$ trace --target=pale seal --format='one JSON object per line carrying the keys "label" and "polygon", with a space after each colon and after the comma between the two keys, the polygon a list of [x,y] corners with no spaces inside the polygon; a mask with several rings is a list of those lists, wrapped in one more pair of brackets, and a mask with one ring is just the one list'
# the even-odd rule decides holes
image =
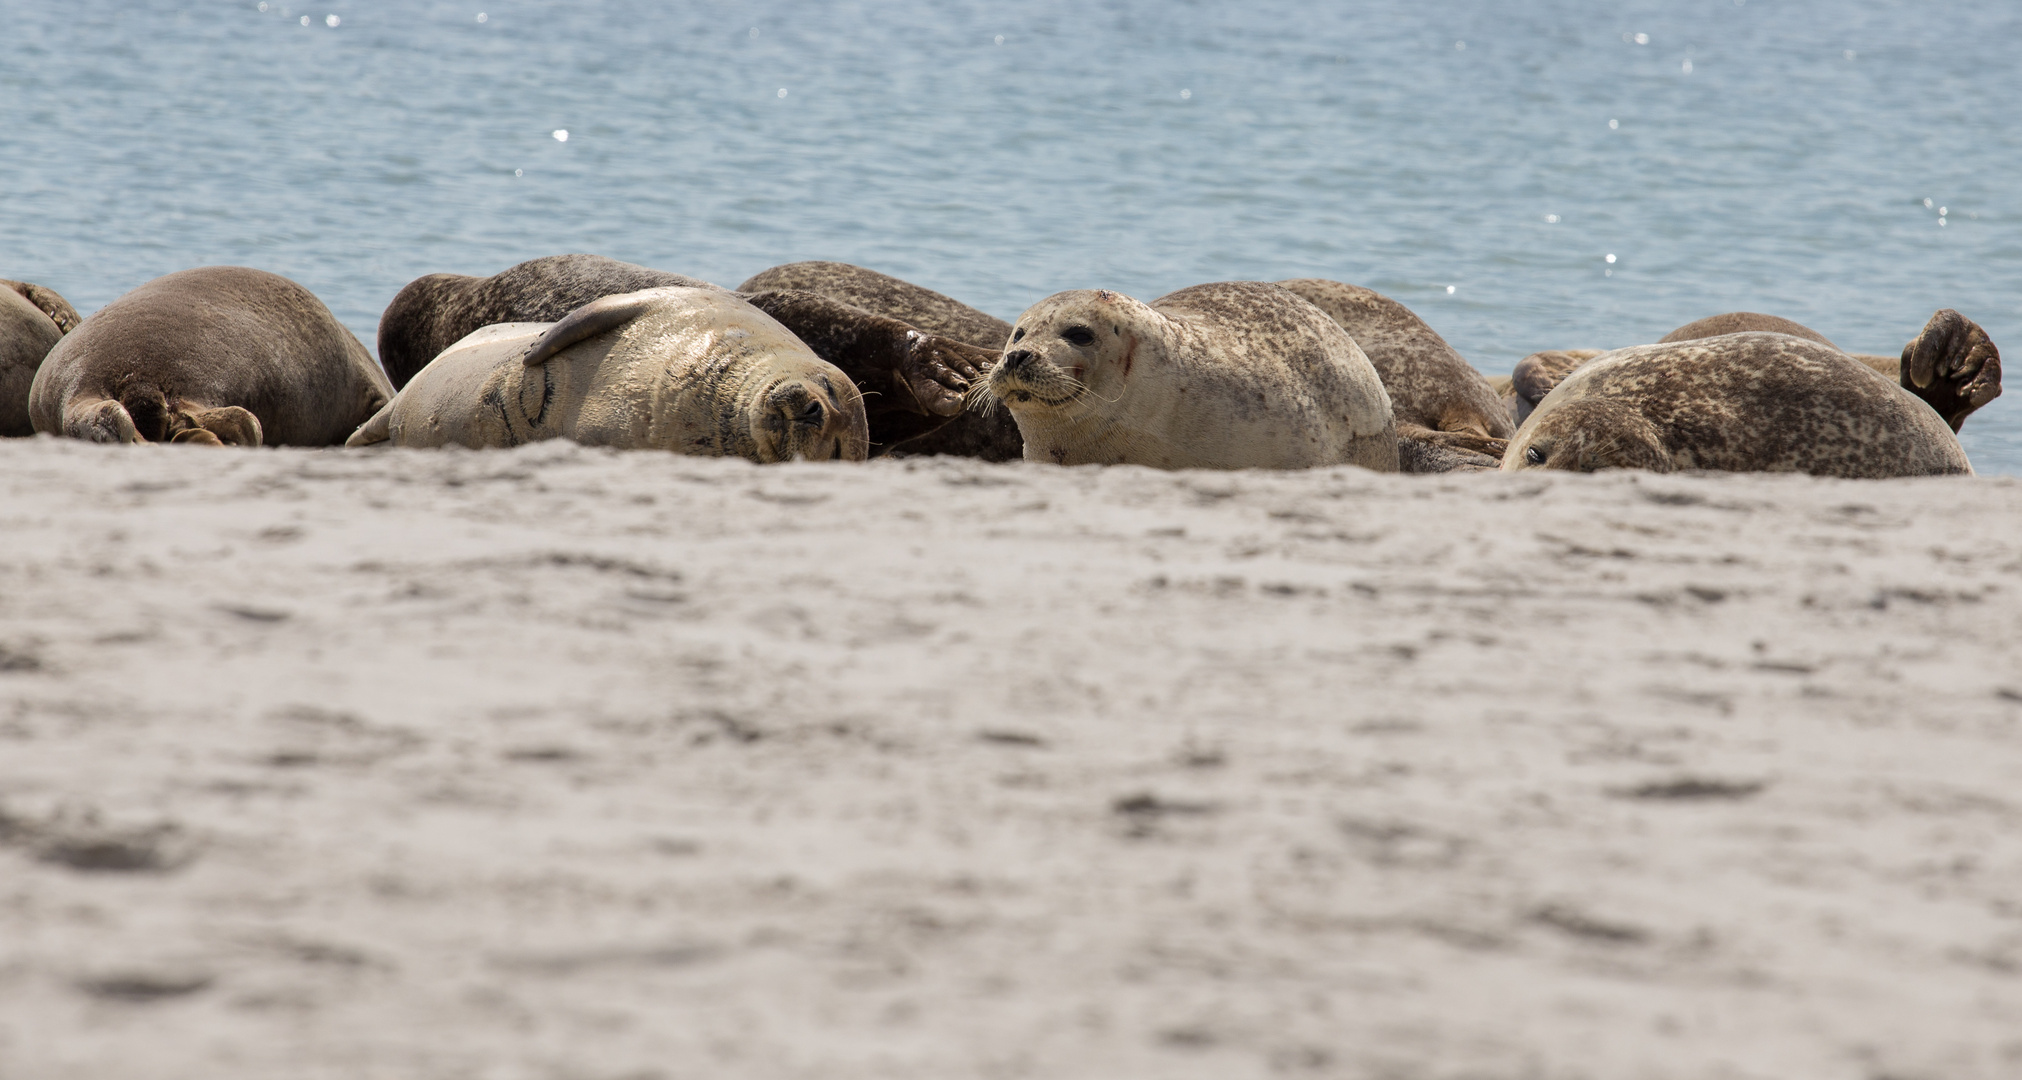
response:
{"label": "pale seal", "polygon": [[[963,394],[996,360],[997,346],[974,346],[923,327],[813,291],[772,287],[739,293],[799,337],[820,357],[843,371],[862,394],[873,452],[883,452],[963,414]],[[594,300],[650,288],[672,286],[724,290],[700,280],[586,253],[535,258],[487,278],[447,274],[426,275],[403,288],[384,312],[379,326],[380,358],[398,387],[445,348],[485,325],[510,322],[555,322]]]}
{"label": "pale seal", "polygon": [[1514,428],[1511,415],[1486,378],[1413,312],[1399,302],[1367,288],[1325,279],[1293,279],[1276,283],[1313,303],[1345,329],[1375,368],[1389,396],[1400,440],[1420,442],[1458,454],[1438,454],[1420,448],[1402,447],[1404,471],[1447,471],[1473,461],[1468,455],[1493,455],[1475,464],[1491,466],[1500,457]]}
{"label": "pale seal", "polygon": [[30,413],[35,430],[103,442],[169,441],[247,445],[335,445],[391,398],[392,389],[368,352],[310,291],[284,277],[245,267],[206,267],[169,274],[139,286],[93,314],[52,348],[35,377],[30,394]]}
{"label": "pale seal", "polygon": [[21,437],[35,434],[28,407],[32,382],[46,355],[63,336],[81,321],[72,307],[52,290],[30,283],[0,279],[0,437]]}
{"label": "pale seal", "polygon": [[656,449],[700,456],[734,456],[756,461],[865,459],[869,439],[861,395],[841,371],[817,357],[799,338],[755,306],[721,289],[666,286],[597,299],[553,323],[498,324],[482,328],[447,349],[413,377],[394,400],[359,428],[346,445],[505,447],[554,438],[623,449]]}
{"label": "pale seal", "polygon": [[990,373],[985,393],[1009,406],[1023,436],[1025,460],[1068,464],[1136,464],[1162,468],[1299,468],[1343,464],[1397,472],[1400,456],[1391,403],[1374,368],[1345,330],[1310,302],[1279,286],[1254,281],[1196,285],[1146,303],[1106,290],[1073,290],[1048,297],[1021,314],[1003,357]]}
{"label": "pale seal", "polygon": [[[876,271],[840,262],[810,261],[779,265],[753,276],[738,287],[745,294],[779,291],[814,292],[868,312],[903,322],[929,334],[988,350],[992,364],[1011,333],[1011,325],[940,293]],[[1022,441],[1014,419],[1001,407],[969,412],[940,421],[914,420],[924,433],[905,437],[891,420],[884,425],[893,437],[876,438],[894,455],[944,455],[972,457],[990,461],[1016,460],[1022,455]],[[875,438],[881,425],[873,424]]]}
{"label": "pale seal", "polygon": [[1742,332],[1612,351],[1580,365],[1546,396],[1508,445],[1502,469],[1546,468],[1581,471],[1628,467],[1663,472],[1687,470],[1797,472],[1851,479],[1973,473],[1953,431],[1933,409],[1866,365],[1817,340],[1782,333]]}

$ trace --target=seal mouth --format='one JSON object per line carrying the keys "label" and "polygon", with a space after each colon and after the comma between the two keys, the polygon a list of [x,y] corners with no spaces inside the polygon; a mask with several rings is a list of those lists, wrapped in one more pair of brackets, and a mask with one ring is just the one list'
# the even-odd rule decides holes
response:
{"label": "seal mouth", "polygon": [[1038,407],[1058,408],[1071,404],[1088,393],[1085,383],[1046,359],[1026,350],[1018,350],[1008,354],[991,369],[985,382],[990,396],[1014,409]]}

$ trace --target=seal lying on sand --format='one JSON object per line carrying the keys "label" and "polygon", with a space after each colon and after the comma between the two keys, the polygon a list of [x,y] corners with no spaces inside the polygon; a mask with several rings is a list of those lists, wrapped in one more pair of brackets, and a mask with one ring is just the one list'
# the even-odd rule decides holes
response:
{"label": "seal lying on sand", "polygon": [[81,321],[72,307],[51,289],[29,283],[0,279],[0,437],[22,437],[34,434],[28,407],[31,386],[42,361],[58,341]]}
{"label": "seal lying on sand", "polygon": [[[772,287],[745,291],[743,297],[795,333],[823,359],[841,369],[862,392],[874,450],[882,450],[941,426],[962,413],[962,394],[996,361],[996,346],[978,347],[886,314],[855,307],[847,300],[805,290]],[[510,322],[553,322],[600,298],[657,287],[719,288],[696,279],[593,255],[577,254],[532,259],[488,278],[435,273],[416,280],[401,290],[383,314],[379,329],[380,355],[395,386],[402,386],[439,353],[482,326]],[[905,286],[931,298],[939,295]]]}
{"label": "seal lying on sand", "polygon": [[1397,472],[1400,453],[1390,401],[1373,367],[1347,332],[1310,302],[1279,286],[1255,281],[1190,286],[1146,304],[1106,289],[1056,293],[1021,314],[1002,360],[991,370],[984,394],[1009,406],[1024,438],[1024,459],[1061,463],[1139,464],[1163,468],[1299,468],[1346,463]]}
{"label": "seal lying on sand", "polygon": [[[1870,367],[1814,336],[1748,331],[1615,350],[1580,365],[1550,392],[1508,445],[1502,464],[1504,471],[1538,467],[1582,471],[1624,466],[1652,470],[1789,471],[1852,478],[1972,473],[1971,466],[1946,420],[1927,404]],[[1963,320],[1949,321],[1941,311],[1908,351],[1940,356],[1973,353],[1975,340]]]}
{"label": "seal lying on sand", "polygon": [[861,395],[847,377],[764,312],[721,289],[667,286],[600,298],[553,322],[488,325],[452,346],[415,375],[394,400],[353,433],[347,445],[506,447],[552,438],[626,449],[657,449],[702,456],[735,456],[757,461],[865,459],[869,443]]}
{"label": "seal lying on sand", "polygon": [[52,348],[35,377],[29,398],[34,430],[103,442],[171,441],[247,445],[328,445],[338,443],[391,398],[392,389],[367,351],[306,288],[277,275],[244,267],[206,267],[165,275],[128,292],[91,316]]}
{"label": "seal lying on sand", "polygon": [[[1446,471],[1453,463],[1427,469],[1428,457],[1489,467],[1501,456],[1514,427],[1510,413],[1484,377],[1433,330],[1401,303],[1362,287],[1324,279],[1296,279],[1277,282],[1327,313],[1349,333],[1377,371],[1391,402],[1400,441],[1428,444],[1422,447],[1401,446],[1405,471]],[[1475,462],[1468,455],[1486,455]]]}
{"label": "seal lying on sand", "polygon": [[[776,266],[748,279],[738,289],[746,294],[780,291],[810,292],[834,298],[861,310],[903,322],[927,333],[989,351],[984,370],[993,363],[1011,334],[1011,325],[944,295],[885,274],[844,263],[811,261]],[[994,461],[1018,460],[1022,452],[1022,440],[1008,410],[998,407],[981,412],[970,411],[938,423],[924,418],[913,421],[924,433],[907,437],[902,435],[895,418],[884,425],[890,436],[879,436],[890,453],[912,455],[945,454]]]}
{"label": "seal lying on sand", "polygon": [[[1918,337],[1905,346],[1900,357],[1850,353],[1845,354],[1878,372],[1936,410],[1956,433],[1969,415],[2001,394],[2001,371],[1998,351],[1982,328],[1952,309],[1936,312]],[[1603,350],[1557,350],[1531,354],[1517,364],[1511,376],[1511,406],[1519,424],[1550,391],[1587,361],[1601,355]],[[1828,338],[1800,324],[1771,315],[1741,312],[1713,316],[1686,324],[1661,338],[1659,344],[1699,340],[1738,332],[1771,332],[1802,338],[1841,352]]]}

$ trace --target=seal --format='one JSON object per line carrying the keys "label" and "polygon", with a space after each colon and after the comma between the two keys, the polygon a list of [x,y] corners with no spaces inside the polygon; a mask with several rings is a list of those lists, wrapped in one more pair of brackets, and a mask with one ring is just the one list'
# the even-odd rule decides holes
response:
{"label": "seal", "polygon": [[1390,473],[1399,470],[1398,441],[1389,398],[1375,370],[1351,336],[1321,310],[1285,288],[1262,282],[1228,282],[1187,287],[1146,304],[1109,290],[1077,290],[1051,295],[1021,314],[1002,359],[991,370],[984,394],[1009,406],[1023,436],[1025,460],[1068,464],[1137,464],[1163,468],[1300,468],[1350,463]]}
{"label": "seal", "polygon": [[[813,291],[769,288],[739,294],[808,343],[821,358],[843,371],[862,395],[874,451],[881,451],[936,428],[963,413],[963,394],[997,360],[997,348],[974,346]],[[402,386],[444,349],[485,325],[512,322],[555,322],[597,299],[658,287],[698,288],[730,293],[697,279],[585,253],[530,259],[489,278],[444,274],[427,275],[405,286],[383,313],[379,328],[380,356],[396,386]]]}
{"label": "seal", "polygon": [[[748,294],[776,291],[811,292],[839,300],[861,310],[903,322],[926,333],[989,351],[988,369],[1011,334],[1011,325],[940,293],[873,270],[841,262],[807,261],[772,267],[742,282],[738,291]],[[990,461],[1017,460],[1022,454],[1022,440],[1011,414],[1000,406],[983,411],[967,411],[936,425],[915,421],[922,433],[903,437],[894,426],[873,424],[874,440],[883,444],[883,452],[896,456],[941,455],[972,457]]]}
{"label": "seal", "polygon": [[96,441],[120,443],[169,441],[243,445],[332,445],[392,398],[392,388],[363,346],[308,289],[277,275],[251,268],[222,266],[183,270],[145,283],[100,309],[50,349],[32,383],[28,408],[35,430]]}
{"label": "seal", "polygon": [[1751,331],[1615,350],[1582,364],[1544,398],[1510,442],[1501,465],[1506,472],[1535,467],[1588,472],[1608,468],[1789,472],[1856,479],[1973,473],[1953,431],[1935,411],[1880,374],[1832,346],[1791,334]]}
{"label": "seal", "polygon": [[34,434],[28,406],[31,386],[41,363],[54,345],[81,321],[74,309],[52,290],[36,284],[0,279],[0,328],[0,437],[22,437]]}
{"label": "seal", "polygon": [[553,438],[624,449],[656,449],[700,456],[736,456],[763,463],[797,459],[862,461],[867,455],[868,435],[861,394],[842,372],[819,358],[793,333],[750,303],[715,287],[668,286],[599,298],[554,322],[487,325],[451,346],[415,375],[392,401],[354,432],[346,445],[506,447]]}
{"label": "seal", "polygon": [[[1367,288],[1325,279],[1293,279],[1276,283],[1306,299],[1335,320],[1354,340],[1376,370],[1391,401],[1399,439],[1500,459],[1515,425],[1509,411],[1484,376],[1405,305]],[[1405,451],[1404,471],[1417,471],[1430,465],[1433,471],[1451,471],[1470,459]]]}
{"label": "seal", "polygon": [[[1939,413],[1956,434],[1970,414],[2002,394],[1999,351],[1982,328],[1953,309],[1943,309],[1933,315],[1919,335],[1904,347],[1899,357],[1856,353],[1845,354],[1890,379]],[[1561,382],[1584,363],[1602,354],[1602,350],[1555,350],[1527,355],[1513,370],[1508,400],[1519,423]],[[1749,312],[1734,312],[1696,320],[1666,334],[1658,344],[1701,340],[1738,332],[1768,332],[1797,337],[1843,352],[1825,336],[1801,324],[1775,316]]]}

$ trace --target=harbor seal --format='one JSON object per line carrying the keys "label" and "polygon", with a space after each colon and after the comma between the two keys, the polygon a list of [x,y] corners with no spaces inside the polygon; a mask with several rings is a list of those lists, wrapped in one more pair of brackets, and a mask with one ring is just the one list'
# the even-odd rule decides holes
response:
{"label": "harbor seal", "polygon": [[309,290],[285,278],[252,268],[222,266],[185,270],[154,279],[121,296],[85,320],[51,349],[31,385],[29,408],[34,430],[102,442],[188,442],[245,445],[329,445],[338,443],[392,397],[392,389],[367,351]]}
{"label": "harbor seal", "polygon": [[74,309],[52,290],[30,283],[0,280],[0,437],[22,437],[35,434],[29,411],[30,391],[35,375],[47,354],[79,320]]}
{"label": "harbor seal", "polygon": [[1936,412],[1864,364],[1818,340],[1781,333],[1751,331],[1612,351],[1582,364],[1544,398],[1507,446],[1502,469],[1546,468],[1579,471],[1624,467],[1663,472],[1686,470],[1797,472],[1853,479],[1973,473],[1953,431]]}
{"label": "harbor seal", "polygon": [[[845,263],[808,260],[774,267],[753,276],[738,287],[745,294],[775,291],[810,292],[828,296],[865,311],[898,320],[933,335],[989,351],[985,369],[995,362],[1011,332],[1010,324],[939,293],[886,274]],[[878,440],[887,443],[884,452],[896,455],[943,455],[972,457],[990,461],[1016,460],[1022,455],[1022,440],[1010,413],[1000,406],[982,412],[968,411],[939,422],[913,421],[924,429],[921,434]]]}
{"label": "harbor seal", "polygon": [[[1276,283],[1299,295],[1333,318],[1356,342],[1376,370],[1390,399],[1399,438],[1500,458],[1514,427],[1510,413],[1485,378],[1440,336],[1403,304],[1367,288],[1324,279],[1293,279]],[[1407,455],[1405,471],[1417,471],[1420,459],[1445,471],[1450,455]]]}
{"label": "harbor seal", "polygon": [[[798,336],[821,358],[843,371],[861,393],[874,452],[881,452],[942,425],[963,413],[963,394],[996,361],[996,347],[976,347],[889,316],[859,308],[844,300],[805,290],[770,288],[737,293]],[[729,292],[697,279],[585,253],[535,258],[488,278],[446,274],[427,275],[403,288],[383,314],[379,329],[381,358],[396,386],[401,386],[441,351],[485,325],[512,322],[554,322],[600,298],[658,287],[687,287]]]}
{"label": "harbor seal", "polygon": [[398,396],[352,434],[346,445],[506,447],[553,438],[624,449],[657,449],[700,456],[736,456],[763,463],[797,459],[862,461],[868,453],[868,434],[861,394],[842,372],[819,358],[798,337],[756,307],[721,289],[667,286],[599,298],[553,323],[507,323],[484,327],[450,347],[410,379]]}
{"label": "harbor seal", "polygon": [[1007,404],[1022,431],[1025,460],[1073,464],[1137,464],[1163,468],[1302,468],[1346,463],[1394,473],[1399,467],[1398,441],[1390,401],[1375,370],[1349,334],[1318,308],[1285,288],[1258,281],[1191,286],[1147,303],[1107,290],[1073,290],[1048,297],[1021,314],[1003,357],[991,371],[983,394]]}

